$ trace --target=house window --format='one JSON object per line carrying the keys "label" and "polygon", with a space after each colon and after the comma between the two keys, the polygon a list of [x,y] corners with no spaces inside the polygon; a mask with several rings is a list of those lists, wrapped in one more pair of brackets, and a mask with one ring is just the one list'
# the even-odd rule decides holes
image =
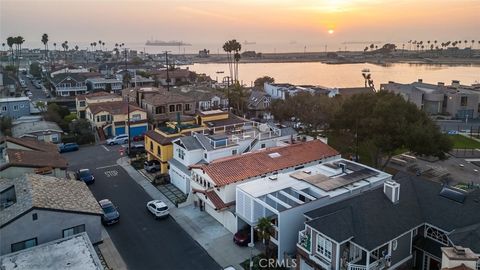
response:
{"label": "house window", "polygon": [[425,229],[425,236],[429,238],[447,246],[449,245],[449,242],[447,237],[445,233],[435,228],[428,226],[426,226]]}
{"label": "house window", "polygon": [[468,97],[466,96],[461,96],[461,102],[460,102],[461,104],[459,105],[463,106],[467,106],[468,101]]}
{"label": "house window", "polygon": [[317,248],[316,250],[318,254],[319,254],[330,262],[332,257],[332,242],[328,240],[320,235],[317,235]]}
{"label": "house window", "polygon": [[133,114],[131,120],[133,121],[137,121],[141,120],[141,114]]}
{"label": "house window", "polygon": [[157,155],[160,156],[161,150],[160,146],[158,144],[157,149]]}
{"label": "house window", "polygon": [[266,146],[263,142],[261,145],[261,148],[265,148]]}
{"label": "house window", "polygon": [[190,104],[185,104],[185,111],[189,111],[190,109]]}
{"label": "house window", "polygon": [[101,118],[102,123],[103,122],[107,121],[107,115],[101,115],[100,120]]}
{"label": "house window", "polygon": [[85,101],[80,101],[79,104],[81,107],[85,107]]}
{"label": "house window", "polygon": [[155,113],[158,114],[164,114],[165,112],[165,106],[160,106],[155,108]]}
{"label": "house window", "polygon": [[20,104],[20,108],[24,108],[26,106],[24,104]]}
{"label": "house window", "polygon": [[150,142],[150,149],[153,153],[153,142]]}
{"label": "house window", "polygon": [[175,110],[175,105],[170,105],[169,108],[169,112],[174,112]]}
{"label": "house window", "polygon": [[184,150],[182,149],[178,149],[178,157],[183,160],[184,160],[185,154]]}
{"label": "house window", "polygon": [[6,112],[7,110],[7,106],[2,106],[1,110],[2,112]]}
{"label": "house window", "polygon": [[207,153],[205,153],[204,156],[205,159],[207,159]]}
{"label": "house window", "polygon": [[11,245],[11,252],[14,252],[22,250],[28,248],[33,247],[37,245],[37,238],[33,238],[21,242],[15,243]]}
{"label": "house window", "polygon": [[98,123],[99,121],[100,123],[100,116],[98,116],[96,118]]}
{"label": "house window", "polygon": [[4,209],[16,203],[16,195],[14,185],[11,186],[5,189],[0,192],[0,209]]}
{"label": "house window", "polygon": [[38,215],[39,214],[36,213],[32,214],[32,220],[34,220],[34,221],[38,219]]}
{"label": "house window", "polygon": [[18,111],[19,110],[19,106],[18,105],[14,105],[13,108],[14,111]]}
{"label": "house window", "polygon": [[177,104],[176,107],[176,111],[182,111],[182,104]]}
{"label": "house window", "polygon": [[67,237],[70,236],[83,232],[85,232],[85,225],[83,224],[74,227],[63,230],[63,237]]}
{"label": "house window", "polygon": [[233,149],[235,150],[232,150],[232,155],[236,155],[237,153],[237,149]]}

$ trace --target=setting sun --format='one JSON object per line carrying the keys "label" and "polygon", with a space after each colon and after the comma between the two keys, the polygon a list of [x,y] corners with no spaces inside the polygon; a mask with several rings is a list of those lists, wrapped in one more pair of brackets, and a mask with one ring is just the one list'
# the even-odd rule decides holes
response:
{"label": "setting sun", "polygon": [[333,34],[334,32],[334,30],[333,29],[329,29],[328,32],[328,34]]}

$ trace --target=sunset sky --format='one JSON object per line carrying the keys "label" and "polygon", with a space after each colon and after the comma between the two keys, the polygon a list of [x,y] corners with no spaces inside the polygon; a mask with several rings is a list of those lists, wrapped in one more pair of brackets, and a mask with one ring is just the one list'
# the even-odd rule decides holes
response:
{"label": "sunset sky", "polygon": [[47,32],[52,40],[91,41],[101,39],[105,41],[144,41],[152,37],[164,40],[182,40],[193,43],[216,43],[233,38],[269,43],[294,41],[315,43],[372,40],[402,42],[412,39],[425,40],[480,39],[480,0],[274,0],[69,0],[0,0],[0,37],[3,42],[9,35],[23,35],[27,41],[38,41],[42,33]]}

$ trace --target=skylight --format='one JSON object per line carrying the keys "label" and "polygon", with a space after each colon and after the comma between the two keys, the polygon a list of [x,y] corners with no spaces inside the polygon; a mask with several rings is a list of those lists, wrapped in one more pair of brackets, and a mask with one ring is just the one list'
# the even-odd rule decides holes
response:
{"label": "skylight", "polygon": [[277,158],[281,156],[278,152],[274,152],[274,153],[267,154],[269,155],[269,157],[273,158]]}

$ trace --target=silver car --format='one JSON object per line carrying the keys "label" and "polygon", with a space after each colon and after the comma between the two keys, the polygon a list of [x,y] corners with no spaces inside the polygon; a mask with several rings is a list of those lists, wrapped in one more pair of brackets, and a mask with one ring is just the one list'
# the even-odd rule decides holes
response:
{"label": "silver car", "polygon": [[128,135],[126,134],[120,134],[122,135],[118,135],[110,139],[107,139],[106,143],[107,145],[124,144],[128,143]]}

